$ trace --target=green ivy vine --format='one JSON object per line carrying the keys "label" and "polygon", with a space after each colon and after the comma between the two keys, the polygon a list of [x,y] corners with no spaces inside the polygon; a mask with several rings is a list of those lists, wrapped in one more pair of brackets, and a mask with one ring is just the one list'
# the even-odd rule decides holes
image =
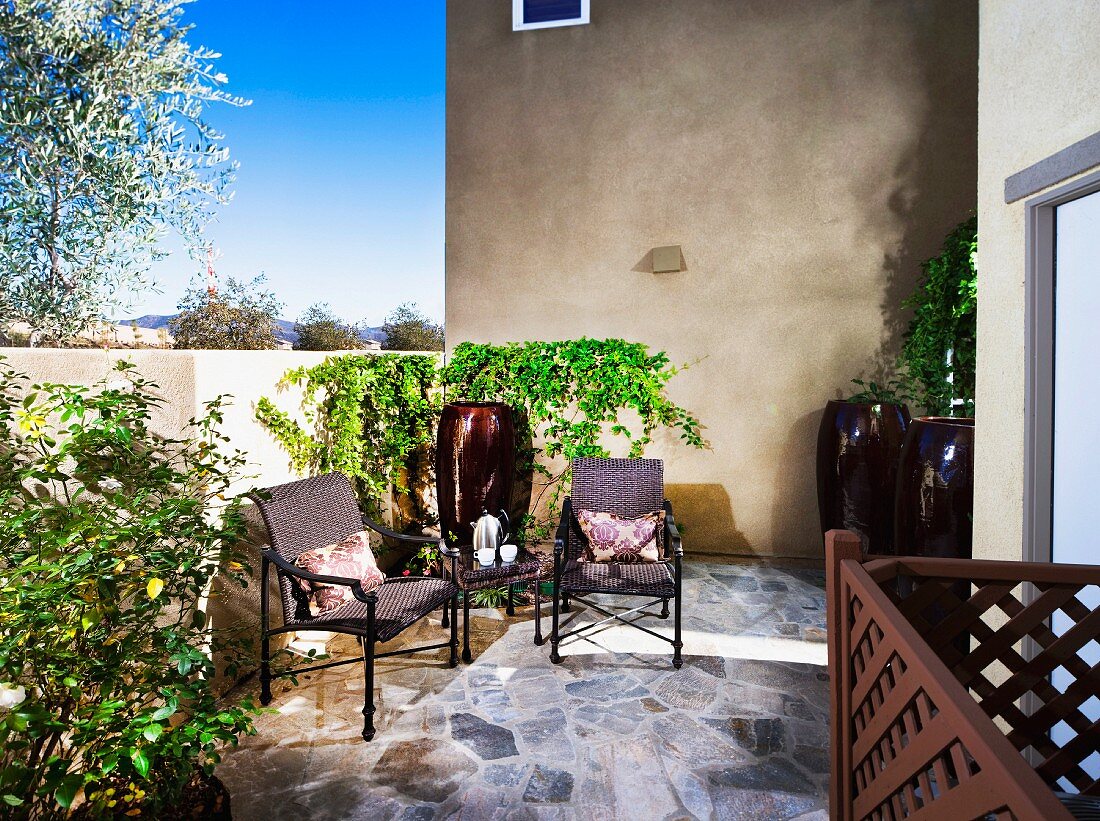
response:
{"label": "green ivy vine", "polygon": [[[463,343],[454,350],[441,375],[448,399],[504,402],[514,409],[517,438],[517,471],[539,489],[531,509],[537,510],[542,496],[548,493],[548,516],[538,520],[529,512],[516,526],[519,539],[548,540],[561,502],[568,489],[568,468],[555,470],[552,461],[561,456],[567,463],[581,456],[610,457],[609,441],[619,437],[628,445],[625,456],[641,456],[658,428],[674,429],[688,446],[706,448],[698,419],[669,399],[665,386],[679,371],[664,352],[650,353],[646,345],[617,339],[581,339],[564,341],[512,343],[499,346]],[[623,417],[628,411],[637,421]]]}
{"label": "green ivy vine", "polygon": [[391,488],[404,497],[411,510],[408,519],[429,519],[415,491],[431,476],[430,464],[439,409],[436,385],[436,356],[384,354],[327,357],[320,365],[291,369],[280,381],[277,388],[300,387],[303,392],[301,408],[307,422],[304,426],[265,396],[257,401],[256,418],[289,454],[293,469],[309,475],[338,471],[348,476],[369,513],[377,517]]}
{"label": "green ivy vine", "polygon": [[318,366],[290,370],[279,383],[282,388],[297,386],[303,390],[302,410],[308,423],[303,426],[266,396],[257,402],[256,417],[290,455],[292,467],[305,474],[341,471],[351,478],[367,508],[377,515],[391,486],[412,508],[404,518],[421,528],[437,521],[417,489],[434,485],[432,458],[438,415],[443,401],[500,401],[512,406],[517,435],[517,471],[520,483],[530,483],[536,511],[545,495],[549,516],[538,520],[529,513],[516,523],[518,541],[547,540],[568,485],[568,470],[559,466],[581,456],[611,456],[611,442],[623,441],[626,456],[641,456],[659,428],[675,430],[688,447],[706,448],[698,419],[668,398],[666,385],[679,371],[664,352],[650,353],[645,345],[617,339],[581,339],[567,341],[512,343],[501,346],[461,343],[442,367],[436,357],[419,355],[348,355],[328,358]]}

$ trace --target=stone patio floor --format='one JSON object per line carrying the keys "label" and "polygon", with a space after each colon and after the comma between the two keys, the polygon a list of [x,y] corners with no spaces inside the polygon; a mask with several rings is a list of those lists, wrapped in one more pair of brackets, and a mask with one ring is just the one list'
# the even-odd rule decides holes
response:
{"label": "stone patio floor", "polygon": [[[230,789],[235,819],[544,819],[826,819],[828,750],[824,585],[822,572],[769,565],[685,564],[683,669],[672,669],[669,645],[621,625],[562,645],[563,664],[548,661],[549,645],[534,646],[531,607],[518,607],[514,618],[489,608],[472,611],[473,664],[448,669],[445,652],[379,660],[376,666],[377,737],[369,744],[361,741],[362,666],[357,663],[301,677],[297,688],[286,679],[276,680],[272,713],[257,718],[258,734],[227,753],[217,773]],[[440,639],[439,619],[428,619],[394,641],[429,644]],[[341,636],[328,643],[335,658],[359,649],[353,638]],[[672,622],[649,618],[642,623],[671,636]],[[596,618],[575,606],[571,627]],[[259,687],[254,680],[237,689],[254,693]],[[544,607],[543,628],[549,634],[549,606]]]}

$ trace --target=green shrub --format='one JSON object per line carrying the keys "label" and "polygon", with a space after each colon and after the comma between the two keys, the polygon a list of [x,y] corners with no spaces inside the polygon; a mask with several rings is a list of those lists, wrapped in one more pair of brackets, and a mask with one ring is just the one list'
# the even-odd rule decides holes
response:
{"label": "green shrub", "polygon": [[213,771],[219,746],[252,731],[251,705],[218,706],[209,683],[214,671],[211,655],[229,660],[226,672],[232,675],[242,645],[238,636],[207,629],[203,605],[215,573],[228,573],[244,585],[232,552],[244,531],[238,501],[227,493],[245,458],[227,449],[219,432],[221,400],[213,401],[180,439],[159,438],[150,428],[156,388],[123,363],[109,380],[92,387],[29,383],[0,364],[0,665],[0,796],[6,813],[21,817],[51,816],[81,801],[93,815],[141,814],[156,817],[159,809],[172,803],[196,770]]}

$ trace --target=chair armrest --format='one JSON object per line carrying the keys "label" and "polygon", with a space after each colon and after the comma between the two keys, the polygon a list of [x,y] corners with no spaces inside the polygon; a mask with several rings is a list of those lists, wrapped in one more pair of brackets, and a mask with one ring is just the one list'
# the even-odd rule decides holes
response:
{"label": "chair armrest", "polygon": [[572,515],[571,500],[569,496],[564,499],[559,525],[556,532],[554,546],[555,554],[563,552],[568,542],[568,537],[570,522]]}
{"label": "chair armrest", "polygon": [[665,514],[665,527],[666,553],[671,550],[674,555],[682,558],[684,554],[680,535],[675,523],[671,502],[665,500],[663,506]]}
{"label": "chair armrest", "polygon": [[332,576],[308,572],[288,561],[272,548],[265,548],[261,554],[264,559],[273,563],[281,570],[289,575],[298,579],[325,584],[350,587],[357,600],[366,602],[376,599],[376,593],[373,591],[369,593],[363,590],[361,580],[352,578]]}
{"label": "chair armrest", "polygon": [[362,520],[364,525],[377,532],[385,536],[403,541],[421,544],[435,543],[444,541],[439,537],[429,536],[415,536],[397,532],[374,521],[365,514],[362,514]]}

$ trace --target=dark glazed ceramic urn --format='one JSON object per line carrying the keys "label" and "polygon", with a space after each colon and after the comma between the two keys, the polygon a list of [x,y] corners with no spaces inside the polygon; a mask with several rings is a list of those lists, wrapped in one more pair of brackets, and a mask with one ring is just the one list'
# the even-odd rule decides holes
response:
{"label": "dark glazed ceramic urn", "polygon": [[861,535],[867,552],[875,554],[893,554],[894,520],[894,497],[899,456],[910,421],[909,409],[903,404],[854,402],[835,400],[828,402],[819,429],[817,451],[817,479],[821,534],[831,529],[846,529]]}
{"label": "dark glazed ceramic urn", "polygon": [[473,534],[471,523],[476,521],[484,509],[495,514],[510,507],[515,467],[515,438],[511,408],[507,404],[480,402],[457,402],[443,405],[438,431],[436,460],[438,509],[442,536],[450,544],[471,545]]}
{"label": "dark glazed ceramic urn", "polygon": [[911,423],[902,451],[895,500],[895,544],[898,554],[943,558],[972,558],[973,477],[974,471],[974,420],[969,418],[921,417]]}

